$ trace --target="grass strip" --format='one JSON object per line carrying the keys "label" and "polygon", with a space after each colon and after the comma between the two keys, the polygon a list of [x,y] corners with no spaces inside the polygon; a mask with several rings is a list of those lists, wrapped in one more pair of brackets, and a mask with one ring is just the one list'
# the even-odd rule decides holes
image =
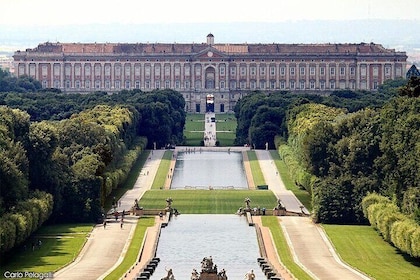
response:
{"label": "grass strip", "polygon": [[336,250],[340,256],[345,262],[372,277],[375,279],[397,279],[412,280],[419,279],[420,271],[420,261],[400,252],[400,251],[388,243],[370,226],[350,225],[323,225],[323,228],[334,245]]}
{"label": "grass strip", "polygon": [[143,196],[140,201],[140,205],[146,209],[163,209],[166,205],[166,198],[170,197],[174,200],[172,206],[178,210],[182,214],[234,214],[239,208],[245,206],[244,200],[248,197],[251,199],[251,207],[257,207],[271,209],[276,206],[276,198],[272,192],[268,190],[261,190],[257,191],[247,190],[148,190]]}
{"label": "grass strip", "polygon": [[165,151],[162,159],[158,168],[157,173],[154,180],[151,188],[154,189],[160,189],[164,188],[165,183],[169,170],[170,165],[172,158],[173,152],[169,150]]}
{"label": "grass strip", "polygon": [[123,260],[119,266],[114,269],[111,273],[107,275],[104,279],[109,280],[118,279],[124,276],[124,275],[130,268],[133,265],[138,261],[137,258],[141,248],[142,242],[145,236],[146,229],[154,225],[154,217],[143,217],[138,220],[134,234],[126,253]]}
{"label": "grass strip", "polygon": [[272,234],[274,243],[278,253],[281,261],[296,278],[300,280],[308,280],[312,279],[301,267],[294,262],[292,254],[288,245],[285,237],[281,228],[277,217],[273,216],[262,216],[262,222],[263,226],[268,227]]}
{"label": "grass strip", "polygon": [[[4,279],[4,271],[27,271],[40,273],[55,272],[74,260],[81,250],[87,239],[88,234],[92,231],[92,224],[61,224],[59,225],[52,225],[44,226],[34,233],[34,235],[19,247],[14,249],[2,263],[0,270],[1,275],[0,279]],[[32,251],[32,243],[36,245]],[[38,240],[43,244],[38,246]]]}
{"label": "grass strip", "polygon": [[254,182],[255,186],[261,185],[265,185],[266,184],[265,181],[262,171],[260,167],[258,159],[256,155],[255,151],[247,151],[248,159],[250,163],[250,166],[253,177]]}
{"label": "grass strip", "polygon": [[312,211],[312,202],[311,195],[305,190],[298,187],[291,179],[286,165],[283,160],[282,161],[279,155],[277,150],[271,150],[270,152],[271,156],[274,161],[278,171],[284,184],[287,189],[292,191],[301,203],[310,211]]}

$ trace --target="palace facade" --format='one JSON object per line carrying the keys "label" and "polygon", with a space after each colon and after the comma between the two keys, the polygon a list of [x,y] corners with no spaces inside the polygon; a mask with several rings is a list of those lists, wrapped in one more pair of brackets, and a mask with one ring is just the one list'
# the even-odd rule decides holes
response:
{"label": "palace facade", "polygon": [[290,91],[314,93],[340,89],[363,90],[375,90],[386,80],[405,76],[407,56],[405,52],[398,52],[373,43],[343,44],[216,44],[212,34],[208,34],[206,43],[176,43],[172,44],[160,43],[42,43],[35,48],[22,51],[16,51],[14,57],[15,75],[27,75],[39,80],[44,88],[57,88],[65,92],[81,92],[104,91],[111,93],[127,89],[138,89],[145,91],[167,88],[181,92],[186,100],[186,112],[204,112],[206,107],[206,95],[214,95],[214,112],[231,112],[240,97],[252,91]]}

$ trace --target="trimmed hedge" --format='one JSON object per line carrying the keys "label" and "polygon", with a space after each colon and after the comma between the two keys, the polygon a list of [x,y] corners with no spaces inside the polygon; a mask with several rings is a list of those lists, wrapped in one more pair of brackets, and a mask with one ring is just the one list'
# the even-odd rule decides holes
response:
{"label": "trimmed hedge", "polygon": [[104,173],[103,178],[105,178],[103,182],[102,200],[104,202],[106,198],[112,191],[112,190],[117,188],[124,183],[131,169],[137,160],[140,154],[143,152],[147,145],[147,139],[143,137],[139,137],[131,149],[126,151],[122,159],[116,161],[116,165],[111,167],[109,171]]}
{"label": "trimmed hedge", "polygon": [[384,239],[392,244],[401,251],[408,254],[413,257],[420,258],[420,225],[418,224],[412,219],[401,213],[399,208],[387,198],[377,194],[373,193],[367,195],[362,202],[362,206],[365,217],[369,220],[370,224],[381,234]]}
{"label": "trimmed hedge", "polygon": [[8,213],[0,218],[0,255],[2,255],[16,246],[20,245],[50,217],[53,207],[53,196],[47,192],[35,191],[32,198],[28,199],[17,204],[13,213]]}
{"label": "trimmed hedge", "polygon": [[293,151],[291,147],[286,144],[282,144],[278,146],[278,152],[281,158],[287,166],[290,177],[295,181],[296,185],[302,187],[310,193],[312,193],[312,186],[316,178],[315,176],[307,172],[299,163],[296,155]]}

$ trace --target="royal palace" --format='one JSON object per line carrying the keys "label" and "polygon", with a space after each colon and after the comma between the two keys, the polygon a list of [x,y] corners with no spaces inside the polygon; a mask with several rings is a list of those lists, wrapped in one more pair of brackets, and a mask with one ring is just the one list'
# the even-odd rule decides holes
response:
{"label": "royal palace", "polygon": [[208,34],[205,43],[42,43],[35,48],[22,51],[16,51],[13,57],[16,75],[28,75],[40,81],[44,88],[57,88],[65,92],[81,92],[104,91],[110,93],[128,89],[138,89],[145,91],[168,88],[181,92],[186,100],[186,112],[204,112],[206,107],[206,96],[214,97],[214,112],[230,112],[240,97],[252,91],[288,91],[314,93],[326,92],[340,89],[361,90],[376,90],[384,81],[405,76],[407,56],[405,52],[398,52],[373,43],[345,44],[244,44],[215,43],[213,34]]}

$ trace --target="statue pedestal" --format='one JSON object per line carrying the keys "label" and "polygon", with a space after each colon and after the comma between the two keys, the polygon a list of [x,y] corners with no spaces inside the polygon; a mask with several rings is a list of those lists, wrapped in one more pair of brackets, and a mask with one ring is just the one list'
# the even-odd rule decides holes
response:
{"label": "statue pedestal", "polygon": [[216,273],[202,272],[201,271],[199,280],[217,280],[219,279]]}

